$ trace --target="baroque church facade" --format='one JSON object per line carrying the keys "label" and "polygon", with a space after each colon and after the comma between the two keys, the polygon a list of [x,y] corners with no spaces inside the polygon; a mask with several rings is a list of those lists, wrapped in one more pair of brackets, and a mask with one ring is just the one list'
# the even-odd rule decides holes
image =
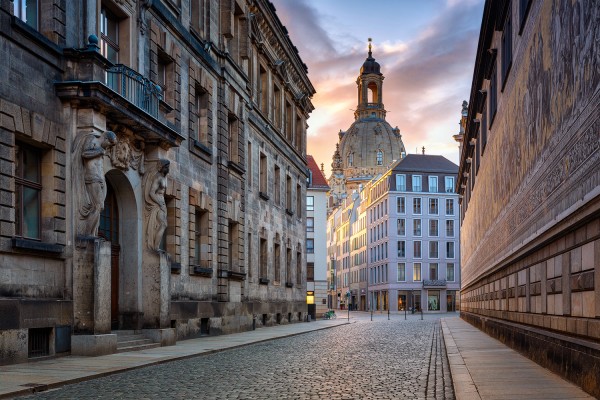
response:
{"label": "baroque church facade", "polygon": [[329,210],[341,204],[348,194],[358,190],[372,179],[388,170],[393,162],[398,161],[406,155],[405,147],[398,127],[393,128],[386,120],[386,112],[383,101],[383,86],[384,76],[381,72],[380,64],[373,58],[371,40],[369,38],[369,49],[368,56],[361,67],[357,82],[357,97],[358,103],[354,114],[355,120],[347,131],[339,131],[339,138],[333,157],[331,174],[328,181],[330,188],[328,204]]}
{"label": "baroque church facade", "polygon": [[119,332],[134,331],[163,346],[181,339],[241,331],[272,324],[299,322],[306,318],[305,198],[308,174],[306,164],[306,122],[313,108],[311,98],[315,91],[307,76],[307,69],[269,0],[163,0],[157,1],[115,0],[58,1],[0,0],[0,68],[4,82],[0,89],[0,132],[2,168],[0,186],[0,365],[64,354],[95,355],[117,352]]}

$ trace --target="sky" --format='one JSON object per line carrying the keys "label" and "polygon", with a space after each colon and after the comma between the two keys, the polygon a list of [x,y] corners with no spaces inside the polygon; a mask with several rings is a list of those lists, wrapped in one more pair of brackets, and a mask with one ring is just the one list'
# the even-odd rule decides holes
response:
{"label": "sky", "polygon": [[373,41],[373,56],[380,65],[385,78],[383,84],[383,102],[387,113],[386,120],[394,127],[398,126],[408,153],[420,152],[423,145],[427,154],[443,155],[458,165],[458,143],[451,137],[458,133],[462,100],[469,100],[476,51],[483,10],[483,0],[271,0],[281,21],[285,26],[304,63],[308,66],[308,76],[317,92],[312,99],[315,109],[309,117],[307,153],[313,155],[318,164],[324,163],[327,177],[330,173],[332,157],[340,130],[346,131],[354,121],[353,111],[357,105],[357,78],[361,67],[367,56],[369,36]]}

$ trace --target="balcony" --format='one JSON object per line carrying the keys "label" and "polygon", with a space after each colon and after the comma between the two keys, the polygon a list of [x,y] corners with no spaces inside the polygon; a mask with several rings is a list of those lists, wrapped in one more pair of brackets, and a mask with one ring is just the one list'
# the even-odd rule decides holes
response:
{"label": "balcony", "polygon": [[90,38],[90,44],[85,49],[65,49],[64,54],[67,61],[67,66],[64,79],[54,83],[56,95],[65,103],[69,103],[72,107],[82,109],[86,108],[99,109],[106,117],[108,123],[125,126],[144,138],[145,144],[155,144],[165,148],[178,147],[184,139],[177,128],[165,120],[161,112],[162,91],[160,87],[130,67],[123,65],[113,65],[97,51],[97,46]]}

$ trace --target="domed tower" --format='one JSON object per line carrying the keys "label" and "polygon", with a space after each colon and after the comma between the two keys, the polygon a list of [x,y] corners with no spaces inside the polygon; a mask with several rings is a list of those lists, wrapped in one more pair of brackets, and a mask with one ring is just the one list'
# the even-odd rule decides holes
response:
{"label": "domed tower", "polygon": [[[355,120],[348,130],[339,132],[339,155],[336,147],[336,157],[340,157],[344,186],[337,185],[335,192],[332,186],[331,196],[338,199],[358,188],[360,184],[365,184],[375,176],[386,171],[394,161],[398,161],[405,156],[406,152],[398,126],[394,129],[386,120],[386,112],[383,101],[383,83],[384,79],[380,65],[373,56],[371,38],[369,38],[368,56],[362,66],[356,82],[358,91],[358,103],[354,114]],[[339,173],[335,178],[339,182]]]}

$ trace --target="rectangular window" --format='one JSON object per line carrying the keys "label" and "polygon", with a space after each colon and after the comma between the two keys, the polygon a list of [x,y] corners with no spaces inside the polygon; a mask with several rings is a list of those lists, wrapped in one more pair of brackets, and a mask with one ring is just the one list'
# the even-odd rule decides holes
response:
{"label": "rectangular window", "polygon": [[196,207],[195,214],[195,228],[194,237],[195,241],[194,254],[194,260],[193,264],[202,266],[203,267],[208,267],[209,255],[209,213],[207,210],[203,210]]}
{"label": "rectangular window", "polygon": [[421,192],[422,190],[422,182],[421,178],[423,178],[419,175],[413,175],[412,178],[412,191],[415,192]]}
{"label": "rectangular window", "polygon": [[496,66],[494,66],[490,79],[489,105],[490,107],[490,128],[496,114],[497,108],[497,71]]}
{"label": "rectangular window", "polygon": [[268,116],[268,94],[269,96],[268,75],[266,69],[261,65],[259,65],[259,69],[260,89],[259,93],[260,97],[260,109],[262,113],[266,116]]}
{"label": "rectangular window", "polygon": [[229,161],[239,163],[239,120],[234,115],[230,114],[228,120],[228,141]]}
{"label": "rectangular window", "polygon": [[297,251],[296,256],[296,282],[299,286],[302,282],[302,253]]}
{"label": "rectangular window", "polygon": [[405,263],[398,263],[397,266],[397,280],[398,282],[402,282],[406,281],[406,267]]}
{"label": "rectangular window", "polygon": [[290,176],[286,176],[286,211],[291,212],[292,212],[292,180]]}
{"label": "rectangular window", "polygon": [[240,264],[239,259],[240,261],[239,242],[239,223],[232,221],[229,222],[228,239],[228,247],[229,271],[239,271]]}
{"label": "rectangular window", "polygon": [[13,0],[14,14],[15,16],[23,21],[28,25],[33,28],[37,30],[39,21],[38,16],[38,0]]}
{"label": "rectangular window", "polygon": [[429,266],[429,279],[432,280],[437,280],[438,278],[438,264],[436,263],[430,263]]}
{"label": "rectangular window", "polygon": [[421,223],[421,219],[414,219],[413,222],[413,235],[416,236],[421,236],[422,234]]}
{"label": "rectangular window", "polygon": [[313,254],[314,252],[314,239],[312,238],[307,238],[306,241],[306,245],[307,249],[306,249],[308,254]]}
{"label": "rectangular window", "polygon": [[275,165],[274,170],[274,182],[273,186],[274,194],[274,202],[276,205],[280,205],[281,199],[280,200],[281,190],[281,186],[280,175],[281,175],[279,166]]}
{"label": "rectangular window", "polygon": [[273,85],[273,121],[275,126],[277,130],[282,130],[281,123],[281,114],[282,110],[281,103],[282,102],[281,95],[281,91],[278,85]]}
{"label": "rectangular window", "polygon": [[405,214],[406,210],[405,199],[404,197],[398,197],[397,200],[397,213],[400,214]]}
{"label": "rectangular window", "polygon": [[422,258],[422,242],[420,241],[413,241],[413,257],[416,258]]}
{"label": "rectangular window", "polygon": [[260,263],[259,261],[260,269],[260,278],[267,279],[268,277],[268,257],[267,240],[263,238],[260,238]]}
{"label": "rectangular window", "polygon": [[314,211],[314,196],[307,196],[306,199],[307,201],[306,206],[306,210],[309,211]]}
{"label": "rectangular window", "polygon": [[454,242],[447,242],[446,245],[446,258],[453,259],[455,255],[454,248]]}
{"label": "rectangular window", "polygon": [[404,236],[406,233],[406,220],[404,219],[398,219],[397,222],[397,234],[401,236]]}
{"label": "rectangular window", "polygon": [[453,193],[454,191],[454,177],[448,176],[446,176],[445,179],[445,192],[448,193]]}
{"label": "rectangular window", "polygon": [[421,263],[414,263],[413,266],[413,281],[421,281]]}
{"label": "rectangular window", "polygon": [[502,75],[503,81],[502,86],[504,87],[506,83],[507,77],[511,67],[512,63],[512,19],[511,15],[510,4],[507,18],[504,27],[502,35],[502,52],[501,57]]}
{"label": "rectangular window", "polygon": [[100,51],[102,55],[115,65],[119,62],[119,26],[117,17],[107,9],[103,7],[101,10],[100,27],[101,36],[100,41]]}
{"label": "rectangular window", "polygon": [[436,198],[432,198],[430,199],[429,200],[429,214],[432,215],[438,215],[438,199]]}
{"label": "rectangular window", "polygon": [[403,174],[397,174],[396,177],[396,190],[399,191],[406,191],[406,176]]}
{"label": "rectangular window", "polygon": [[274,254],[273,252],[274,260],[273,264],[274,270],[274,281],[276,282],[280,282],[281,278],[281,247],[279,242],[275,242],[274,245]]}
{"label": "rectangular window", "polygon": [[297,184],[296,187],[296,209],[297,217],[301,219],[303,209],[302,206],[302,192],[301,185]]}
{"label": "rectangular window", "polygon": [[436,237],[440,234],[439,233],[438,220],[432,219],[433,220],[429,220],[429,236]]}
{"label": "rectangular window", "polygon": [[482,113],[482,116],[480,124],[481,144],[481,155],[483,155],[487,142],[487,106],[484,106]]}
{"label": "rectangular window", "polygon": [[446,215],[449,216],[453,216],[454,214],[454,200],[452,199],[446,199]]}
{"label": "rectangular window", "polygon": [[267,190],[267,158],[265,154],[261,153],[260,154],[260,169],[259,173],[260,175],[259,180],[259,184],[260,188],[259,189],[262,195],[267,197],[268,199]]}
{"label": "rectangular window", "polygon": [[447,278],[446,276],[447,281],[454,282],[455,280],[455,272],[454,263],[448,263],[447,266]]}
{"label": "rectangular window", "polygon": [[200,87],[198,85],[195,90],[194,106],[193,108],[195,112],[193,116],[194,117],[195,127],[194,133],[195,135],[194,139],[203,144],[208,146],[208,110],[209,96],[207,92]]}
{"label": "rectangular window", "polygon": [[307,217],[306,221],[307,227],[306,231],[309,232],[314,232],[314,218],[312,217]]}
{"label": "rectangular window", "polygon": [[406,257],[406,250],[405,246],[406,242],[404,241],[399,241],[397,242],[398,248],[398,253],[397,251],[398,256],[403,258]]}
{"label": "rectangular window", "polygon": [[436,193],[438,192],[438,177],[436,176],[429,176],[428,180],[429,186],[429,192]]}
{"label": "rectangular window", "polygon": [[436,241],[432,241],[430,242],[429,243],[429,257],[432,258],[439,258],[438,242]]}
{"label": "rectangular window", "polygon": [[314,276],[314,263],[307,263],[307,282],[314,282],[315,277]]}
{"label": "rectangular window", "polygon": [[16,208],[15,213],[16,235],[24,238],[37,239],[41,239],[41,156],[40,152],[36,149],[17,142],[15,146],[15,203]]}
{"label": "rectangular window", "polygon": [[414,198],[413,201],[413,214],[421,215],[421,198]]}
{"label": "rectangular window", "polygon": [[446,236],[449,237],[454,237],[454,220],[446,220]]}
{"label": "rectangular window", "polygon": [[520,25],[519,34],[521,34],[525,24],[526,18],[530,8],[531,0],[519,0],[519,11]]}

